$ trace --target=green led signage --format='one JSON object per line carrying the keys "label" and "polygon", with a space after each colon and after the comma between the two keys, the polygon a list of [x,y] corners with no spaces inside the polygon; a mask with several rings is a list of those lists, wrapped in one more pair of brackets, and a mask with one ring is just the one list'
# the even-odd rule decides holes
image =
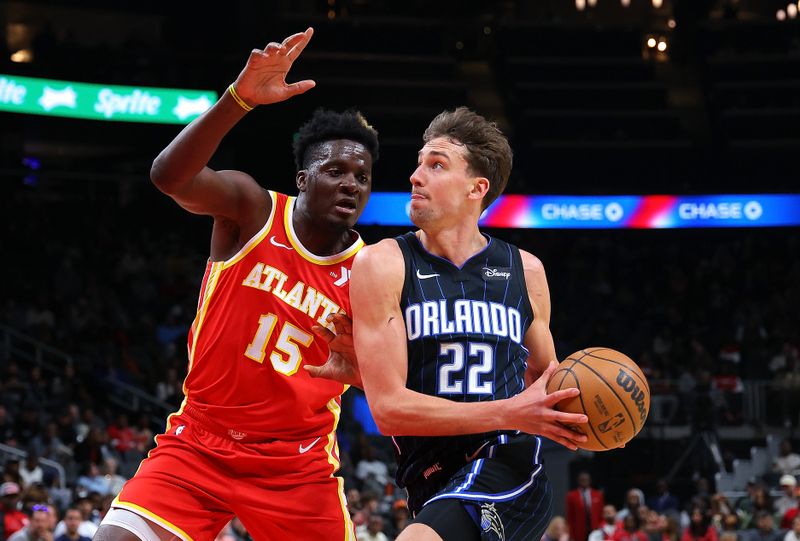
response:
{"label": "green led signage", "polygon": [[218,99],[214,91],[207,91],[146,87],[135,87],[81,83],[6,75],[0,74],[0,111],[100,120],[154,123],[186,124],[209,108]]}

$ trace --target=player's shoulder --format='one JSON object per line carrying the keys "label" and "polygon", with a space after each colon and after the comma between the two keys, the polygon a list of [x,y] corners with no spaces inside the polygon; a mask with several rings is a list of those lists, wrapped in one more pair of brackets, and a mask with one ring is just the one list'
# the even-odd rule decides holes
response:
{"label": "player's shoulder", "polygon": [[523,268],[526,272],[535,273],[540,273],[544,274],[545,271],[544,266],[541,260],[533,254],[525,250],[518,248],[522,262]]}
{"label": "player's shoulder", "polygon": [[379,242],[362,247],[356,255],[353,265],[354,269],[358,268],[359,270],[368,269],[385,271],[390,270],[395,262],[402,262],[402,253],[397,243],[394,239],[384,239]]}

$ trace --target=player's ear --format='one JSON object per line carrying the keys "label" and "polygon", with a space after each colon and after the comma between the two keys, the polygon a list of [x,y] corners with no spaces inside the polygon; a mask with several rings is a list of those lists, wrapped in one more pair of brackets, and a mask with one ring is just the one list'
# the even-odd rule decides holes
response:
{"label": "player's ear", "polygon": [[472,199],[482,199],[488,192],[490,186],[490,182],[487,178],[483,177],[475,177],[470,187],[469,198]]}
{"label": "player's ear", "polygon": [[307,174],[307,170],[303,169],[298,171],[296,175],[296,186],[300,192],[304,192],[306,189],[308,177]]}

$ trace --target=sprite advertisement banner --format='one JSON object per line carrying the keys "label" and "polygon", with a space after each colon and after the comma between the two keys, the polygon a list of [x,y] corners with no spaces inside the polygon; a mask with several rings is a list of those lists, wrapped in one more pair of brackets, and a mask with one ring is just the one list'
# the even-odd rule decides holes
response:
{"label": "sprite advertisement banner", "polygon": [[186,124],[205,111],[217,100],[217,94],[212,91],[93,84],[15,76],[0,74],[0,111],[100,120],[153,123]]}

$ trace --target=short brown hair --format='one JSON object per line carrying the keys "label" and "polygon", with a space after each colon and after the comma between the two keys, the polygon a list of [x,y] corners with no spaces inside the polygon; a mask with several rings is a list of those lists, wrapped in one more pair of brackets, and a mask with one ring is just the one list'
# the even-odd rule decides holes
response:
{"label": "short brown hair", "polygon": [[511,172],[513,153],[507,139],[494,122],[490,122],[482,116],[463,106],[451,111],[445,111],[436,116],[425,131],[423,137],[425,143],[439,137],[444,137],[461,144],[466,148],[466,158],[470,173],[485,177],[490,181],[489,189],[482,203],[482,209],[487,208],[505,189]]}

